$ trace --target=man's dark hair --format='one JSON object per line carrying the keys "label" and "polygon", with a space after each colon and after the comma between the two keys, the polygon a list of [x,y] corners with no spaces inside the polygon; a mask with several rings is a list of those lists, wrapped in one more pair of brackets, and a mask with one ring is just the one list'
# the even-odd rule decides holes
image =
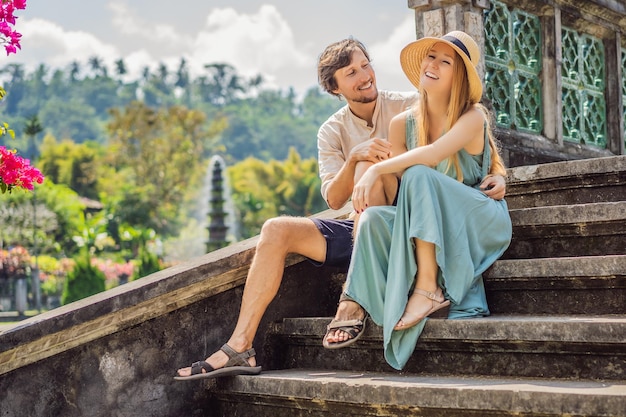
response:
{"label": "man's dark hair", "polygon": [[369,55],[363,43],[353,38],[350,38],[328,45],[320,56],[318,62],[318,80],[321,87],[330,94],[337,96],[339,95],[332,91],[339,87],[334,77],[335,72],[339,69],[348,66],[351,61],[353,52],[358,49],[362,51],[369,62],[370,60]]}

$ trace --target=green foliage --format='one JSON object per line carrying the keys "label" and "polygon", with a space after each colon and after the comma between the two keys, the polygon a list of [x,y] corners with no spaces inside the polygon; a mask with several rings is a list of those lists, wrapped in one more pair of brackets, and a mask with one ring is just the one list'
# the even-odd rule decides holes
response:
{"label": "green foliage", "polygon": [[[305,158],[317,157],[317,132],[322,122],[343,104],[337,100],[332,100],[327,95],[322,96],[317,89],[311,89],[306,95],[302,104],[298,104],[294,92],[290,91],[286,94],[279,91],[262,91],[255,97],[251,97],[226,107],[224,113],[228,120],[228,127],[223,134],[227,157],[235,161],[243,160],[248,157],[255,157],[266,161],[274,159],[280,160],[288,157],[289,149],[293,147]],[[322,119],[321,113],[325,113]]]}
{"label": "green foliage", "polygon": [[[60,278],[53,275],[48,277],[45,281],[42,282],[40,287],[42,295],[45,297],[57,296],[60,293],[59,288],[59,282],[65,282],[58,279]],[[62,295],[62,289],[61,292]]]}
{"label": "green foliage", "polygon": [[98,181],[102,174],[106,148],[96,142],[88,142],[77,144],[70,140],[64,140],[59,144],[51,134],[45,136],[41,148],[41,156],[37,165],[47,178],[56,183],[66,184],[80,196],[97,200],[99,190]]}
{"label": "green foliage", "polygon": [[162,269],[159,260],[158,256],[150,251],[148,249],[145,245],[142,245],[139,252],[139,264],[134,273],[131,280],[135,280],[144,277],[148,275],[159,271]]}
{"label": "green foliage", "polygon": [[57,185],[46,179],[43,184],[37,187],[35,193],[13,193],[0,195],[0,218],[2,222],[0,229],[0,239],[6,245],[18,244],[31,248],[35,246],[35,238],[38,249],[37,253],[53,254],[62,252],[73,254],[76,250],[76,245],[72,239],[84,226],[84,205],[76,193],[64,185]]}
{"label": "green foliage", "polygon": [[[46,255],[37,256],[37,262],[41,280],[42,278],[41,287],[42,295],[45,297],[61,296],[62,295],[67,269],[66,269],[70,263],[68,259],[61,261],[59,259]],[[35,262],[31,261],[31,265]]]}
{"label": "green foliage", "polygon": [[39,111],[40,117],[48,132],[61,139],[71,139],[79,144],[88,141],[97,141],[102,144],[106,141],[104,126],[104,122],[101,115],[99,115],[93,107],[88,105],[81,98],[72,98],[68,100],[63,100],[57,97],[52,98],[43,103]]}
{"label": "green foliage", "polygon": [[[6,135],[8,135],[13,139],[15,138],[15,134],[13,130],[9,128],[9,124],[6,122],[1,122],[0,125],[0,137],[2,137]],[[0,87],[0,101],[4,99],[6,95],[6,91],[1,85]]]}
{"label": "green foliage", "polygon": [[[124,109],[134,101],[143,101],[148,107],[161,108],[180,106],[203,112],[211,119],[227,118],[229,129],[221,136],[221,144],[227,147],[226,157],[229,162],[236,162],[251,156],[265,160],[286,158],[289,147],[294,146],[303,157],[316,157],[316,132],[322,122],[344,103],[323,93],[317,88],[311,88],[299,103],[293,91],[268,90],[263,88],[263,78],[259,75],[248,78],[241,76],[231,64],[211,63],[205,65],[205,74],[191,78],[184,58],[175,71],[162,63],[154,73],[147,69],[139,79],[129,79],[123,59],[116,61],[114,70],[109,70],[98,56],[94,56],[86,63],[75,62],[66,68],[52,70],[43,64],[28,73],[22,64],[8,64],[0,69],[11,88],[11,93],[6,96],[3,111],[3,120],[12,126],[18,139],[22,137],[25,121],[36,113],[47,132],[60,140],[70,139],[79,144],[88,141],[95,141],[103,145],[108,141],[107,125],[110,120],[109,109]],[[18,150],[25,151],[20,144],[15,144]]]}
{"label": "green foliage", "polygon": [[239,214],[241,223],[242,236],[246,238],[258,234],[263,223],[266,219],[280,215],[307,216],[325,209],[326,205],[320,194],[320,180],[317,174],[317,161],[313,158],[302,160],[296,150],[291,148],[287,159],[282,162],[273,160],[267,163],[251,157],[227,169],[232,190],[232,196]]}
{"label": "green foliage", "polygon": [[[46,233],[47,239],[54,239],[54,244],[55,252],[64,252],[69,255],[76,253],[78,247],[72,237],[80,234],[85,227],[85,216],[84,214],[85,206],[78,195],[66,185],[57,185],[47,180],[41,186],[37,188],[36,199],[41,202],[47,209],[55,214],[57,224],[57,228]],[[39,234],[39,242],[43,239]],[[47,253],[42,250],[38,253]],[[38,219],[38,225],[41,223]],[[40,211],[38,211],[38,218]]]}
{"label": "green foliage", "polygon": [[74,267],[68,274],[65,283],[61,301],[63,305],[76,301],[101,292],[105,290],[105,276],[99,269],[91,264],[91,257],[87,249],[83,249],[75,259],[75,263]]}
{"label": "green foliage", "polygon": [[213,126],[207,128],[205,117],[201,112],[181,107],[155,110],[140,102],[135,102],[123,110],[112,109],[112,119],[108,127],[111,134],[111,143],[108,156],[110,165],[128,180],[114,185],[117,188],[107,190],[107,195],[117,195],[117,199],[111,202],[111,208],[121,223],[152,228],[161,234],[170,234],[177,229],[176,221],[187,187],[197,187],[204,174],[203,156],[213,142],[216,131]]}
{"label": "green foliage", "polygon": [[[12,195],[0,200],[0,238],[4,243],[15,242],[31,247],[37,241],[38,253],[75,255],[81,241],[93,250],[107,252],[126,260],[138,258],[141,243],[133,238],[127,240],[129,230],[153,230],[164,239],[175,236],[193,215],[199,222],[198,209],[207,162],[215,154],[221,155],[233,168],[231,193],[242,221],[243,238],[257,234],[265,219],[281,214],[308,215],[327,208],[320,195],[316,161],[316,133],[321,123],[343,103],[312,87],[300,101],[293,91],[264,90],[262,77],[243,78],[229,64],[207,64],[203,75],[191,79],[185,60],[173,71],[163,64],[155,71],[146,70],[139,79],[129,80],[123,59],[118,60],[110,71],[99,57],[95,56],[84,63],[75,62],[67,68],[52,70],[43,64],[28,72],[22,64],[9,64],[0,70],[11,87],[3,102],[3,120],[15,130],[15,139],[11,145],[29,157],[40,154],[35,164],[48,179],[37,189],[34,209],[30,195]],[[5,123],[0,129],[12,134]],[[38,135],[43,126],[45,135]]]}

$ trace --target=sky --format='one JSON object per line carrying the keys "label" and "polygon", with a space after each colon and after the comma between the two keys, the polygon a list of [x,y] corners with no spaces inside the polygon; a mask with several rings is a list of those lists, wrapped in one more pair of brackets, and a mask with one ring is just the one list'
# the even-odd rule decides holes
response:
{"label": "sky", "polygon": [[86,66],[90,57],[99,56],[112,72],[115,60],[123,58],[129,70],[129,78],[138,78],[145,66],[155,69],[162,62],[174,73],[182,56],[187,60],[192,76],[203,74],[205,63],[229,63],[243,76],[264,75],[266,87],[284,89],[293,87],[299,95],[317,84],[316,66],[318,57],[326,45],[351,36],[363,42],[369,50],[379,89],[408,91],[414,89],[402,73],[399,62],[399,53],[403,46],[415,39],[414,15],[406,0],[285,0],[264,1],[242,0],[28,0],[26,9],[18,11],[16,30],[22,34],[22,50],[8,57],[0,55],[0,67],[13,63],[22,63],[28,71],[43,63],[52,68],[66,68],[74,60]]}

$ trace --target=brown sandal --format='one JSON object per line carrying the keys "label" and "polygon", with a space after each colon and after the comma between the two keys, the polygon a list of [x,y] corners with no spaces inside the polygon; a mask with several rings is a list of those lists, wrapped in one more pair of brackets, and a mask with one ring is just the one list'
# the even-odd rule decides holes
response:
{"label": "brown sandal", "polygon": [[[430,309],[422,316],[413,317],[411,321],[405,322],[401,317],[400,319],[394,328],[394,330],[405,330],[416,325],[426,317],[437,318],[447,318],[448,316],[451,301],[444,298],[442,289],[439,287],[435,293],[415,288],[412,295],[417,294],[421,295],[431,300],[432,304]],[[407,313],[406,309],[402,316],[403,316]]]}
{"label": "brown sandal", "polygon": [[215,369],[205,361],[200,361],[196,362],[191,365],[191,374],[188,376],[181,376],[178,374],[173,378],[176,380],[189,380],[213,378],[238,375],[258,375],[261,371],[261,366],[251,367],[247,360],[256,355],[254,348],[241,352],[237,352],[226,343],[220,348],[229,358],[228,362],[221,368]]}
{"label": "brown sandal", "polygon": [[[363,319],[342,320],[342,321],[333,319],[330,324],[328,324],[326,333],[323,340],[323,347],[329,349],[337,349],[346,347],[356,342],[363,334],[367,317],[367,312]],[[350,335],[350,338],[341,342],[333,342],[331,343],[327,341],[330,331],[340,330]]]}
{"label": "brown sandal", "polygon": [[[337,320],[333,319],[327,326],[327,330],[323,340],[323,347],[329,349],[337,349],[346,347],[356,342],[360,338],[363,333],[368,315],[366,311],[363,319],[341,320]],[[343,331],[351,337],[345,341],[329,343],[327,339],[331,331],[335,331],[338,330]],[[346,301],[356,302],[346,294],[342,292],[339,299],[339,303]]]}

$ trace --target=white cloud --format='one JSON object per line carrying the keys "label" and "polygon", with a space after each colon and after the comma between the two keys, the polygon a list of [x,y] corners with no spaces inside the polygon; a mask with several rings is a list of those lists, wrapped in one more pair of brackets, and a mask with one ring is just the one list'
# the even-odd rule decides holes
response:
{"label": "white cloud", "polygon": [[108,8],[112,11],[113,15],[112,22],[113,27],[121,34],[133,39],[134,43],[140,42],[152,48],[157,48],[162,53],[175,53],[180,50],[184,45],[188,45],[193,39],[193,37],[179,32],[174,25],[159,23],[153,23],[145,20],[133,14],[126,4],[120,1],[115,1],[108,4]]}
{"label": "white cloud", "polygon": [[255,75],[259,73],[263,74],[271,84],[282,71],[291,71],[300,72],[311,64],[311,58],[298,49],[295,43],[293,33],[289,25],[274,6],[264,5],[254,14],[239,14],[233,8],[217,9],[213,10],[207,17],[205,27],[197,34],[190,53],[190,66],[197,65],[199,69],[206,63],[227,62],[234,66],[240,74],[247,76]]}
{"label": "white cloud", "polygon": [[96,55],[104,59],[107,65],[111,65],[119,56],[119,52],[115,46],[102,41],[91,34],[83,31],[68,31],[56,24],[46,20],[36,18],[31,20],[25,19],[20,21],[19,31],[23,34],[22,43],[24,50],[8,57],[7,61],[24,63],[27,69],[31,69],[43,63],[52,68],[64,67],[74,60],[85,64],[90,57]]}
{"label": "white cloud", "polygon": [[204,64],[227,62],[234,67],[240,75],[248,77],[262,74],[266,81],[266,86],[277,87],[288,84],[301,89],[309,84],[303,85],[301,80],[309,78],[308,69],[313,66],[314,57],[309,56],[302,52],[295,43],[293,32],[288,23],[273,5],[262,5],[255,14],[241,13],[232,8],[215,8],[206,17],[205,24],[197,33],[191,34],[183,33],[174,26],[146,21],[137,16],[121,1],[109,3],[109,8],[114,14],[113,23],[120,32],[132,38],[134,43],[140,38],[145,49],[140,52],[133,52],[124,59],[131,74],[139,74],[146,65],[155,68],[158,62],[163,62],[173,71],[178,65],[182,56],[187,60],[191,75],[196,76],[205,73]]}
{"label": "white cloud", "polygon": [[[112,0],[107,6],[111,14],[108,30],[100,29],[98,37],[86,27],[81,30],[70,30],[48,20],[39,18],[21,19],[19,28],[23,36],[22,44],[24,49],[4,61],[24,63],[28,72],[41,63],[53,68],[63,68],[73,61],[79,61],[86,69],[88,59],[93,56],[99,56],[113,73],[115,60],[123,58],[128,70],[128,78],[137,79],[147,65],[153,71],[163,62],[173,73],[178,67],[181,57],[185,57],[192,77],[205,73],[204,64],[227,62],[234,66],[239,74],[247,77],[259,74],[264,75],[266,87],[284,89],[291,85],[299,94],[317,84],[316,71],[316,58],[325,45],[319,45],[321,33],[316,32],[296,39],[294,32],[296,22],[289,22],[274,5],[264,5],[256,9],[236,10],[232,7],[213,8],[207,13],[203,25],[199,19],[195,29],[172,20],[148,18],[133,9],[123,0]],[[406,90],[412,88],[401,72],[398,56],[402,47],[414,39],[414,23],[410,17],[397,26],[388,39],[369,45],[381,88]]]}
{"label": "white cloud", "polygon": [[370,55],[373,61],[372,65],[376,71],[378,87],[382,89],[406,91],[411,91],[415,90],[402,71],[399,58],[401,49],[411,42],[416,40],[415,33],[415,25],[413,16],[408,16],[394,30],[388,39],[381,42],[374,43],[369,49]]}

